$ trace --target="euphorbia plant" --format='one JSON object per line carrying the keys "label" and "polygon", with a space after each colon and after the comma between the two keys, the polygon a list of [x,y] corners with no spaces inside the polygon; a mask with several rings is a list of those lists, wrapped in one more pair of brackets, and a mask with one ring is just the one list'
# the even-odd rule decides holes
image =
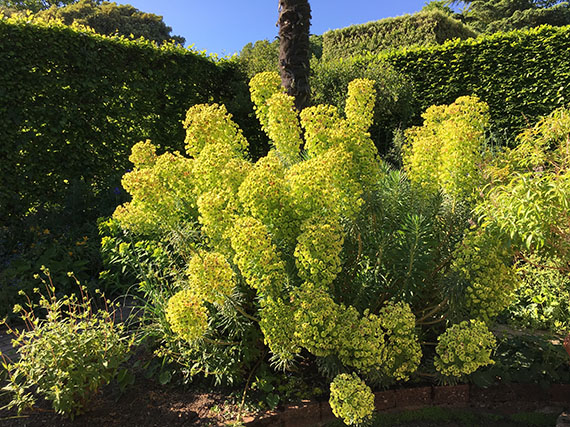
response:
{"label": "euphorbia plant", "polygon": [[[377,385],[411,378],[423,356],[417,333],[437,335],[450,323],[472,316],[489,320],[506,303],[509,286],[495,297],[484,293],[492,285],[487,275],[497,273],[509,279],[509,255],[494,251],[497,246],[483,230],[471,230],[463,240],[468,217],[458,199],[472,193],[476,184],[461,177],[443,193],[436,190],[427,193],[405,179],[402,173],[391,171],[379,157],[367,131],[372,123],[373,81],[355,80],[349,86],[344,118],[335,107],[322,105],[306,108],[298,115],[292,97],[283,93],[277,73],[261,73],[251,81],[251,93],[262,128],[272,140],[272,151],[254,163],[247,159],[247,141],[222,105],[200,105],[190,108],[185,121],[187,157],[177,153],[157,155],[151,142],[140,143],[133,148],[134,170],[123,177],[123,185],[133,196],[132,201],[116,210],[115,217],[124,229],[160,240],[175,230],[194,224],[194,238],[183,251],[191,256],[181,274],[152,276],[175,278],[165,288],[171,291],[153,293],[153,301],[165,326],[163,342],[168,354],[191,367],[189,374],[200,372],[238,378],[268,353],[275,367],[287,369],[301,359],[316,360],[322,372],[332,377],[350,372],[350,381],[336,380],[344,388],[361,382],[358,375]],[[480,133],[470,131],[470,120],[461,121],[462,114],[471,114],[483,121],[469,106],[478,105],[476,99],[460,101],[469,107],[443,110],[448,117],[466,136],[478,140],[466,146],[472,151],[480,141]],[[449,175],[462,147],[457,141],[450,142],[450,155],[436,181]],[[483,357],[468,366],[470,372],[491,360]],[[492,254],[479,264],[478,252],[487,249]],[[484,323],[477,323],[477,334],[489,335]],[[343,406],[352,401],[334,393]],[[473,293],[473,298],[454,298],[449,294],[462,295]],[[366,404],[353,414],[369,413]],[[430,133],[417,130],[419,139]],[[472,163],[480,159],[470,151]],[[474,171],[477,165],[464,165]],[[473,174],[477,183],[483,178]]]}

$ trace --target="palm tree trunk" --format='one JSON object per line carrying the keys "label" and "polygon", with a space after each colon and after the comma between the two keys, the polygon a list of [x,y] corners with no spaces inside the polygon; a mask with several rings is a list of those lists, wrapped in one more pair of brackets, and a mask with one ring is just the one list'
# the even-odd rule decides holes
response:
{"label": "palm tree trunk", "polygon": [[311,14],[311,9],[308,0],[279,0],[279,20],[278,18],[280,46],[279,65],[282,83],[287,93],[295,98],[295,106],[300,111],[309,104],[310,94],[309,78],[310,70],[309,60],[310,56],[309,34]]}

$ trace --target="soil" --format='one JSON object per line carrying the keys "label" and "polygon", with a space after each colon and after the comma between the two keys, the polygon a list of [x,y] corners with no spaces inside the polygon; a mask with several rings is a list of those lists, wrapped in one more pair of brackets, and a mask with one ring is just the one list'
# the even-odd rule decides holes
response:
{"label": "soil", "polygon": [[[50,407],[49,402],[38,403],[38,407],[18,416],[16,411],[0,410],[0,427],[44,426],[48,427],[123,426],[139,426],[143,427],[160,426],[213,426],[226,425],[237,413],[237,406],[228,403],[225,397],[220,394],[201,392],[186,392],[178,388],[161,385],[154,381],[137,377],[136,383],[120,396],[116,386],[108,386],[95,396],[89,407],[89,411],[71,420],[55,413]],[[0,400],[0,406],[6,401]]]}

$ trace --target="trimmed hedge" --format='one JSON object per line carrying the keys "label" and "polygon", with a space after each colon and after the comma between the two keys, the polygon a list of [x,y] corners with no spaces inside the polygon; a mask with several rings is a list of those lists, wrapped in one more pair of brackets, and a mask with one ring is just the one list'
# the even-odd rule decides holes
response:
{"label": "trimmed hedge", "polygon": [[570,27],[559,27],[543,26],[527,30],[520,30],[480,37],[476,39],[450,41],[442,45],[413,48],[384,54],[380,56],[388,61],[411,82],[416,99],[415,103],[416,119],[431,105],[451,104],[459,96],[474,94],[489,104],[491,117],[491,131],[499,135],[500,139],[512,143],[516,134],[523,128],[536,122],[539,117],[547,114],[570,101]]}
{"label": "trimmed hedge", "polygon": [[378,54],[384,50],[401,48],[406,46],[419,45],[440,44],[447,40],[457,38],[464,39],[477,36],[472,30],[460,22],[438,11],[422,12],[416,14],[384,19],[364,24],[350,26],[342,29],[328,31],[323,34],[323,58],[326,60],[338,58],[346,58],[356,55],[367,53]]}
{"label": "trimmed hedge", "polygon": [[86,222],[86,216],[95,217],[110,213],[116,203],[121,177],[129,166],[128,157],[131,147],[140,140],[150,139],[163,150],[179,150],[183,149],[184,131],[181,124],[186,110],[193,104],[205,102],[225,102],[242,128],[256,130],[250,119],[253,115],[245,78],[231,62],[215,62],[201,55],[173,45],[158,47],[150,41],[106,37],[58,24],[30,24],[20,21],[5,19],[0,21],[0,159],[0,215],[3,225],[17,224],[25,216],[50,214],[65,215],[67,221]]}

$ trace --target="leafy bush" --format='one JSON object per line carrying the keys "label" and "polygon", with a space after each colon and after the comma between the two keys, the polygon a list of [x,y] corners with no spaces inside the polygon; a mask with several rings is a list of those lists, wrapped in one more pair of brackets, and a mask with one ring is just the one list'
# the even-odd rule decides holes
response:
{"label": "leafy bush", "polygon": [[[347,372],[359,375],[371,384],[385,385],[410,379],[418,368],[423,353],[417,335],[431,340],[441,335],[469,341],[470,334],[456,324],[470,318],[485,349],[480,355],[469,343],[460,375],[485,364],[485,356],[494,342],[481,322],[489,322],[507,306],[516,287],[514,257],[516,247],[507,245],[497,228],[473,219],[473,206],[486,202],[490,189],[466,200],[476,185],[467,185],[468,191],[445,190],[446,182],[429,173],[429,193],[381,161],[367,131],[373,120],[374,81],[360,79],[351,82],[343,117],[335,106],[312,106],[297,114],[292,98],[282,93],[278,74],[260,73],[250,83],[257,116],[272,141],[272,151],[254,163],[245,158],[248,141],[221,105],[191,107],[185,120],[187,156],[166,154],[156,157],[154,145],[142,141],[132,149],[135,168],[122,179],[134,198],[116,210],[115,219],[107,225],[112,234],[103,245],[122,266],[142,254],[138,275],[148,315],[143,321],[159,347],[158,353],[179,364],[187,378],[201,372],[228,383],[243,378],[263,362],[271,362],[275,368],[289,369],[301,360],[314,361],[322,374],[330,379]],[[454,149],[440,152],[438,161],[451,169],[462,160],[462,149],[472,162],[473,175],[491,180],[503,160],[501,155],[494,162],[482,153],[481,135],[486,109],[474,99],[464,99],[451,106],[432,110],[444,116],[441,134]],[[431,162],[420,162],[408,169],[411,176],[422,176],[422,168]],[[463,145],[455,141],[454,129],[462,131]],[[410,153],[421,139],[411,140]],[[170,167],[161,167],[163,155]]]}
{"label": "leafy bush", "polygon": [[327,60],[344,58],[367,53],[377,54],[382,51],[417,45],[440,44],[447,40],[456,38],[463,39],[477,36],[474,32],[463,24],[447,15],[438,11],[433,11],[395,17],[359,25],[355,25],[340,29],[328,31],[323,34],[323,58]]}
{"label": "leafy bush", "polygon": [[509,308],[507,318],[510,324],[527,328],[549,330],[555,333],[559,333],[570,330],[570,277],[564,272],[557,269],[561,262],[557,260],[547,259],[531,256],[530,262],[522,265],[518,272],[521,283],[512,304]]}
{"label": "leafy bush", "polygon": [[[8,371],[8,383],[2,390],[12,395],[12,400],[6,407],[16,407],[19,412],[34,404],[38,396],[51,401],[55,412],[73,417],[86,409],[90,398],[103,386],[113,379],[121,363],[127,359],[132,340],[124,333],[122,325],[114,323],[114,313],[107,310],[93,311],[92,301],[82,288],[81,300],[74,296],[57,299],[55,295],[55,289],[48,271],[44,270],[49,280],[46,286],[47,295],[42,294],[38,305],[29,302],[26,309],[16,304],[14,310],[22,314],[22,319],[29,330],[21,332],[15,331],[14,347],[18,350],[19,360],[10,364],[4,357],[3,367]],[[46,310],[45,318],[36,317],[35,313],[38,309]]]}
{"label": "leafy bush", "polygon": [[494,186],[490,189],[487,201],[479,206],[478,211],[485,224],[512,240],[519,250],[519,255],[524,259],[525,253],[537,253],[541,256],[560,260],[558,268],[567,273],[570,269],[570,237],[568,233],[568,225],[570,221],[570,158],[568,154],[570,147],[570,112],[566,109],[558,109],[519,135],[517,147],[506,152],[492,172]]}

